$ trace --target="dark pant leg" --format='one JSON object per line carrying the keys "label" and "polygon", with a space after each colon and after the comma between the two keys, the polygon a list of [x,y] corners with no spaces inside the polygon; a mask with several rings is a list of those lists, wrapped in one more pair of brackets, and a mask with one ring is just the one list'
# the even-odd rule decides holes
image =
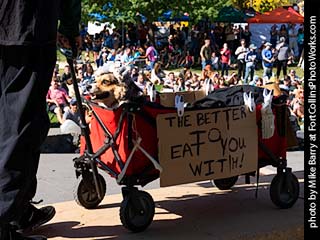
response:
{"label": "dark pant leg", "polygon": [[278,60],[276,64],[276,70],[277,68],[276,75],[278,79],[279,79],[281,71],[281,67],[282,67],[281,61]]}
{"label": "dark pant leg", "polygon": [[42,47],[12,46],[0,46],[0,154],[0,222],[6,223],[12,220],[18,220],[23,212],[25,207],[34,196],[36,191],[36,175],[38,167],[40,152],[40,147],[46,137],[49,127],[49,121],[46,109],[46,103],[45,99],[50,83],[56,60],[56,50],[55,45],[49,45]]}
{"label": "dark pant leg", "polygon": [[282,61],[283,74],[284,78],[287,76],[287,60],[286,60]]}
{"label": "dark pant leg", "polygon": [[244,60],[237,60],[238,66],[238,77],[244,79],[245,75],[245,65]]}

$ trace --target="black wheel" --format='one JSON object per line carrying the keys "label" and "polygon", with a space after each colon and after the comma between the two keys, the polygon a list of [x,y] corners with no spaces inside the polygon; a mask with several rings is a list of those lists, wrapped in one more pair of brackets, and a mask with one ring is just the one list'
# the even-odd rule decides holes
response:
{"label": "black wheel", "polygon": [[232,188],[234,186],[238,179],[238,176],[234,176],[232,177],[221,179],[217,179],[212,181],[214,182],[212,184],[216,186],[218,189],[223,190],[228,190]]}
{"label": "black wheel", "polygon": [[103,197],[106,193],[106,184],[105,180],[102,175],[98,174],[98,180],[101,188],[102,198],[100,199],[99,199],[94,182],[93,176],[91,173],[85,181],[82,176],[78,178],[74,190],[74,198],[77,203],[87,209],[93,209],[97,207],[101,202],[103,200]]}
{"label": "black wheel", "polygon": [[299,196],[299,183],[297,178],[294,174],[290,173],[281,173],[276,175],[273,179],[271,183],[270,190],[270,196],[273,203],[278,207],[284,209],[290,208],[294,205],[297,200]]}
{"label": "black wheel", "polygon": [[124,197],[124,199],[121,204],[120,209],[120,218],[123,226],[133,232],[141,232],[145,230],[151,223],[153,219],[155,211],[155,205],[153,199],[149,193],[142,191],[138,191],[132,194],[130,193]]}

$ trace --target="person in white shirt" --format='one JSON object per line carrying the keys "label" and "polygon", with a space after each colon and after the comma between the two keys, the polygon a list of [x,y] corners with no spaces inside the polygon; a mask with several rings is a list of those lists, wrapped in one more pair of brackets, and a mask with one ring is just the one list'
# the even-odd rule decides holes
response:
{"label": "person in white shirt", "polygon": [[241,45],[236,49],[235,54],[237,57],[238,75],[240,78],[244,79],[245,75],[245,67],[246,65],[245,60],[245,56],[248,51],[249,51],[246,45],[245,39],[241,39],[240,42]]}

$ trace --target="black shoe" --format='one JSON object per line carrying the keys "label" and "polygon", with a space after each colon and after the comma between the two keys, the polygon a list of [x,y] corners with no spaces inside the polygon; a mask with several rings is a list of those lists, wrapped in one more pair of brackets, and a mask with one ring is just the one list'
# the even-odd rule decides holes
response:
{"label": "black shoe", "polygon": [[32,205],[30,204],[24,215],[21,220],[17,225],[16,223],[17,232],[22,233],[26,233],[34,231],[37,228],[51,220],[55,215],[55,208],[51,206],[41,207],[43,208],[38,209]]}

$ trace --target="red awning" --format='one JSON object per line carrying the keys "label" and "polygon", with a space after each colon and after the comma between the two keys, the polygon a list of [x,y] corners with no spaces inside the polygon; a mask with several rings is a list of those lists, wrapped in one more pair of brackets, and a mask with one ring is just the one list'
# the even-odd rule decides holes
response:
{"label": "red awning", "polygon": [[248,23],[304,23],[304,17],[292,9],[294,11],[287,10],[281,7],[269,12],[265,12],[264,14],[258,15],[254,17],[247,20]]}

